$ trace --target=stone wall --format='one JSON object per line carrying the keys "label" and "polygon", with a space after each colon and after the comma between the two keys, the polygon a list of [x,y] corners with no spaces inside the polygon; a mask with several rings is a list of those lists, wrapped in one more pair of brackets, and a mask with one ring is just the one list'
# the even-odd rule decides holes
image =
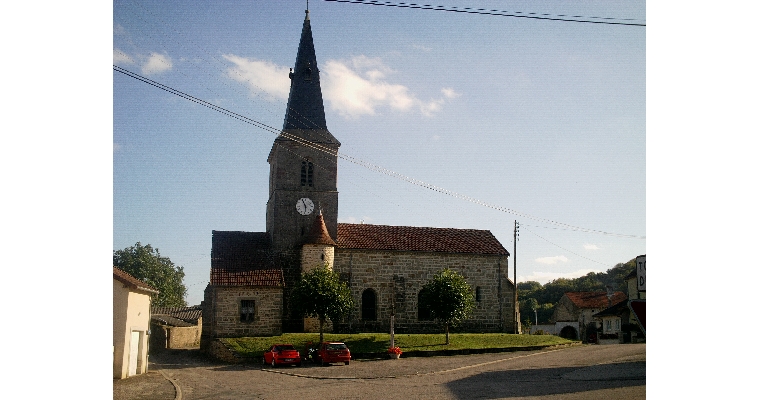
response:
{"label": "stone wall", "polygon": [[189,327],[176,327],[151,323],[151,350],[189,348],[199,346],[201,339],[201,325]]}
{"label": "stone wall", "polygon": [[[227,337],[270,336],[282,334],[283,298],[282,288],[256,287],[209,287],[206,292],[203,310],[203,344],[215,338]],[[240,317],[241,300],[254,300],[255,311],[253,320],[249,322],[241,322]]]}
{"label": "stone wall", "polygon": [[[389,331],[391,310],[395,305],[395,329],[396,333],[441,332],[441,325],[433,321],[419,321],[418,316],[418,294],[424,284],[431,280],[436,273],[447,267],[462,274],[474,291],[480,287],[480,299],[468,319],[457,330],[476,332],[512,332],[514,328],[514,286],[507,274],[507,256],[398,251],[351,250],[336,249],[334,270],[347,280],[356,305],[350,316],[338,329],[371,332]],[[369,288],[376,293],[376,320],[367,320],[362,318],[362,293]]]}

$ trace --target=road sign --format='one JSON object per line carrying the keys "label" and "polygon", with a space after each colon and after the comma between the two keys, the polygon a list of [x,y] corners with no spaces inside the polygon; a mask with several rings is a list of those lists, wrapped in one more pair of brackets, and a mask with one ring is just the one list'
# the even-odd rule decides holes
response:
{"label": "road sign", "polygon": [[645,328],[646,316],[645,314],[646,308],[645,306],[646,302],[645,300],[629,300],[628,304],[629,308],[633,313],[642,329],[643,333],[646,334]]}
{"label": "road sign", "polygon": [[646,255],[636,257],[637,282],[637,291],[646,291],[646,285],[645,287],[646,282],[645,278],[646,268]]}

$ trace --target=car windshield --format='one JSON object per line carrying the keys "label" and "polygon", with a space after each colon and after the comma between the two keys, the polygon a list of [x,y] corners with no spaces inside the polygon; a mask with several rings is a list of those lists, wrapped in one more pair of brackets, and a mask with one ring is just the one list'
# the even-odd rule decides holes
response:
{"label": "car windshield", "polygon": [[341,343],[339,344],[328,344],[327,346],[327,350],[343,350],[347,348],[345,344]]}
{"label": "car windshield", "polygon": [[276,351],[280,351],[295,350],[294,346],[290,345],[280,345],[275,348]]}

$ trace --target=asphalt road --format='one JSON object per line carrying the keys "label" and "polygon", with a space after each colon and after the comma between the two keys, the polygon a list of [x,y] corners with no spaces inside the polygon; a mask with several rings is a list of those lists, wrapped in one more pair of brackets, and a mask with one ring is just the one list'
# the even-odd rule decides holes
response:
{"label": "asphalt road", "polygon": [[276,398],[369,399],[571,399],[603,398],[608,399],[644,399],[646,395],[646,344],[626,344],[622,345],[587,345],[537,351],[442,357],[402,358],[398,360],[353,360],[349,366],[340,365],[273,368],[256,365],[227,365],[206,361],[194,350],[176,351],[167,354],[151,356],[152,370],[173,381],[184,399],[272,399]]}

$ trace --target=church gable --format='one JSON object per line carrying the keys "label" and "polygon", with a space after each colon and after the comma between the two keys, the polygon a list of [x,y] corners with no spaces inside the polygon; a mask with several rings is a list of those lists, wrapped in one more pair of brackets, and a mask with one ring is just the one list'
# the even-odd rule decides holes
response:
{"label": "church gable", "polygon": [[211,277],[209,282],[213,286],[261,286],[280,287],[284,285],[282,269],[277,268],[271,248],[271,242],[268,235],[262,232],[212,231]]}

